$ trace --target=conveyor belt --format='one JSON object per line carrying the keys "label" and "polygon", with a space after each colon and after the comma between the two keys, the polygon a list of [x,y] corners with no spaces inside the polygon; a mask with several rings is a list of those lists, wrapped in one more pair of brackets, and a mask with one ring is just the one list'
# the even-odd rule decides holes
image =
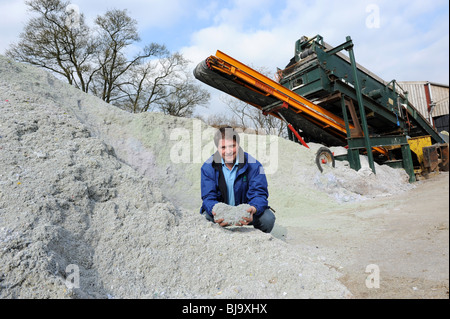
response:
{"label": "conveyor belt", "polygon": [[268,114],[276,116],[278,111],[293,125],[327,145],[346,145],[346,132],[344,120],[322,108],[265,76],[234,59],[217,50],[216,56],[211,56],[197,65],[194,71],[195,77],[202,82],[237,98],[258,108]]}

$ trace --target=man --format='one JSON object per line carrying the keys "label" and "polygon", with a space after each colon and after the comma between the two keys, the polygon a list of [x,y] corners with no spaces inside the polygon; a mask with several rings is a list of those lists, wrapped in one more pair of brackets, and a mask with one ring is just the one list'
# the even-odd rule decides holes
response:
{"label": "man", "polygon": [[254,158],[242,150],[239,146],[239,136],[235,130],[229,127],[219,129],[213,138],[218,151],[210,157],[203,165],[201,169],[201,194],[203,202],[200,212],[210,221],[218,223],[221,227],[230,226],[222,220],[224,219],[214,220],[215,212],[213,212],[213,206],[219,202],[222,202],[232,206],[236,206],[245,203],[249,204],[250,208],[247,210],[250,214],[249,218],[244,217],[236,226],[248,225],[252,225],[256,228],[269,234],[272,230],[275,222],[275,216],[272,211],[268,206],[268,197],[267,180],[262,165]]}

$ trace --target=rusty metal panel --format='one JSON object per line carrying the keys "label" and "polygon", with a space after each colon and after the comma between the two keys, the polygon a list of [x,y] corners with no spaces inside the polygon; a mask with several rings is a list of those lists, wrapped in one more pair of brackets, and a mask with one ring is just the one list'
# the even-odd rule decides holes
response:
{"label": "rusty metal panel", "polygon": [[423,147],[423,165],[427,172],[432,172],[436,170],[437,170],[439,163],[439,159],[438,150],[439,146],[435,145],[431,145],[433,146]]}
{"label": "rusty metal panel", "polygon": [[449,145],[447,144],[440,144],[440,157],[439,170],[442,171],[449,171]]}

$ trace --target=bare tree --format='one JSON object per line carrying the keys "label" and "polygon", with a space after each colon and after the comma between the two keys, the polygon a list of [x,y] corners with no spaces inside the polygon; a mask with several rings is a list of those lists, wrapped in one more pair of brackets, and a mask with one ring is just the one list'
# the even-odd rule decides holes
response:
{"label": "bare tree", "polygon": [[133,70],[133,67],[142,63],[142,61],[151,57],[158,57],[168,53],[165,46],[153,43],[144,47],[143,51],[135,55],[132,59],[128,59],[125,52],[126,48],[140,40],[137,30],[137,21],[128,16],[127,11],[123,10],[114,9],[108,11],[102,16],[96,17],[95,24],[99,27],[98,36],[98,47],[99,51],[97,56],[99,68],[99,71],[96,79],[95,94],[108,103],[118,101],[122,98],[120,86],[126,85],[127,72]]}
{"label": "bare tree", "polygon": [[19,42],[13,45],[6,51],[6,55],[20,62],[26,62],[49,70],[65,78],[68,82],[85,92],[89,92],[89,87],[94,71],[92,62],[95,55],[95,40],[91,37],[89,28],[85,23],[84,15],[79,14],[77,18],[76,24],[68,23],[70,11],[68,10],[69,2],[58,0],[34,0],[30,1],[26,1],[30,11],[39,15],[30,19],[21,34]]}
{"label": "bare tree", "polygon": [[144,112],[158,109],[173,115],[184,116],[191,116],[196,105],[205,105],[210,95],[194,84],[194,80],[187,76],[188,61],[179,53],[170,53],[165,46],[155,43],[148,44],[138,53],[133,56],[127,52],[131,45],[136,44],[140,39],[137,29],[137,21],[131,18],[125,10],[112,9],[95,19],[95,32],[86,25],[83,14],[74,11],[77,7],[64,0],[30,0],[25,2],[32,13],[37,14],[28,21],[18,43],[11,46],[6,54],[14,59],[45,68],[65,78],[69,83],[86,92],[94,94],[109,103],[133,112]]}
{"label": "bare tree", "polygon": [[133,112],[142,112],[159,110],[166,114],[178,116],[192,116],[195,107],[199,105],[206,105],[210,97],[209,93],[198,85],[194,84],[192,77],[188,71],[188,61],[179,53],[170,54],[166,51],[160,51],[159,58],[150,60],[135,66],[128,79],[120,88],[122,94],[119,104]]}
{"label": "bare tree", "polygon": [[287,126],[285,122],[271,115],[264,115],[261,110],[240,100],[228,95],[222,95],[220,98],[227,106],[233,114],[234,121],[238,123],[241,127],[254,129],[259,134],[272,134],[285,137]]}
{"label": "bare tree", "polygon": [[[233,115],[230,122],[239,123],[239,126],[245,129],[251,129],[255,130],[257,134],[272,134],[284,137],[288,136],[286,135],[287,124],[283,121],[271,115],[264,115],[261,110],[251,105],[229,95],[221,95],[220,99],[225,103]],[[261,67],[252,67],[259,72],[267,76],[270,72],[267,68]]]}
{"label": "bare tree", "polygon": [[182,70],[186,65],[186,61],[179,53],[171,54],[166,50],[161,50],[156,59],[151,59],[135,65],[132,70],[128,74],[126,81],[119,87],[122,94],[118,100],[119,104],[125,104],[133,113],[140,112],[153,111],[158,107],[157,102],[167,97],[169,94],[166,87],[172,84],[174,79],[174,75]]}
{"label": "bare tree", "polygon": [[202,88],[198,85],[194,84],[192,79],[190,76],[191,73],[186,73],[185,78],[180,81],[174,81],[169,87],[167,91],[166,97],[157,102],[161,111],[166,114],[185,117],[192,117],[195,107],[201,105],[205,106],[209,100],[210,96],[209,92]]}

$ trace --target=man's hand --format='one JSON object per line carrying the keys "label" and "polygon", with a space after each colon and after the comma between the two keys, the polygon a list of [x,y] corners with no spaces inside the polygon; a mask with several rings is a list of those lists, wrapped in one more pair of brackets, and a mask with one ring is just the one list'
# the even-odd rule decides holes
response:
{"label": "man's hand", "polygon": [[240,226],[247,225],[253,221],[253,215],[256,213],[257,209],[253,206],[252,206],[246,211],[250,213],[250,217],[241,217],[244,219],[240,220],[240,224],[237,224],[237,226]]}
{"label": "man's hand", "polygon": [[[228,223],[224,222],[224,219],[223,218],[221,219],[216,220],[214,219],[214,222],[218,224],[222,227],[224,227],[228,226]],[[216,214],[213,210],[212,213],[213,217],[215,217]]]}

